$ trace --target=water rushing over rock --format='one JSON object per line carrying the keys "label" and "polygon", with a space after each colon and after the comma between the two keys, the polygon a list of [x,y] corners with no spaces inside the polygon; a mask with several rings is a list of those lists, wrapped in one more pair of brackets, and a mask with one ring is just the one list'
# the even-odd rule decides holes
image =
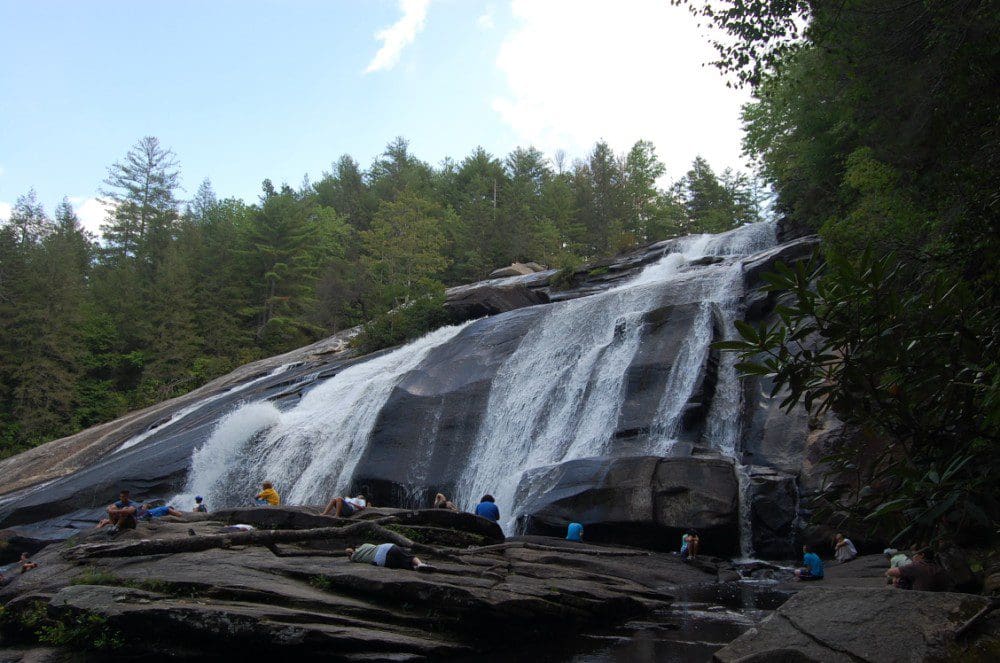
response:
{"label": "water rushing over rock", "polygon": [[[512,528],[521,508],[513,500],[521,474],[526,470],[580,458],[610,455],[669,455],[686,406],[698,386],[714,335],[713,311],[729,313],[722,325],[728,327],[737,308],[732,302],[742,295],[740,261],[730,260],[695,268],[690,265],[707,257],[737,258],[774,244],[774,225],[761,223],[718,236],[705,235],[683,238],[657,262],[645,268],[636,278],[609,291],[586,298],[550,305],[543,319],[530,330],[493,379],[485,415],[457,489],[459,501],[471,509],[481,494],[492,492],[501,504],[508,505],[507,528]],[[697,311],[674,359],[644,440],[639,445],[612,445],[626,395],[625,382],[637,350],[647,331],[647,315],[660,306],[697,302]],[[736,402],[717,409],[716,417],[731,420],[712,425],[709,445],[732,455],[735,445]],[[719,376],[731,401],[738,381],[729,361],[727,374]]]}
{"label": "water rushing over rock", "polygon": [[449,340],[461,331],[464,325],[442,328],[410,344],[371,360],[349,367],[307,393],[296,406],[285,412],[268,403],[247,403],[222,419],[204,446],[194,452],[186,493],[203,495],[215,506],[239,506],[258,491],[261,481],[270,480],[282,491],[285,501],[292,504],[316,504],[347,489],[355,466],[366,445],[373,425],[390,392],[401,377],[418,365],[430,349]]}
{"label": "water rushing over rock", "polygon": [[[711,343],[733,335],[733,321],[750,313],[759,322],[772,313],[774,301],[754,291],[761,273],[776,260],[803,257],[815,243],[804,239],[776,247],[774,224],[761,223],[720,234],[684,237],[621,255],[593,273],[580,272],[573,288],[554,291],[545,272],[457,289],[523,288],[523,298],[489,298],[494,315],[436,331],[403,347],[358,359],[342,354],[343,335],[242,372],[206,396],[163,411],[157,421],[123,437],[108,436],[109,453],[40,489],[12,495],[0,507],[0,526],[39,522],[65,532],[93,517],[123,485],[143,498],[172,496],[185,509],[195,493],[205,496],[211,508],[247,505],[263,480],[273,480],[285,503],[320,505],[333,496],[363,489],[380,505],[423,507],[439,490],[469,510],[485,492],[495,495],[508,533],[520,526],[553,534],[571,517],[614,540],[675,549],[679,530],[700,523],[718,553],[750,554],[761,533],[750,530],[750,519],[765,519],[770,554],[789,548],[796,504],[783,496],[801,461],[804,419],[786,420],[758,381],[737,379],[734,356],[712,350]],[[613,470],[638,467],[649,479],[645,487]],[[778,474],[767,475],[732,469],[744,463],[773,468]],[[613,499],[631,499],[627,509],[614,511]]]}

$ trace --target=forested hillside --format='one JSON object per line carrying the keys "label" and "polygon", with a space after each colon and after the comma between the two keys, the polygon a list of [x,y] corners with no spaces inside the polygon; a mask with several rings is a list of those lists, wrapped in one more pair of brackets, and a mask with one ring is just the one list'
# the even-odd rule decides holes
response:
{"label": "forested hillside", "polygon": [[[109,169],[102,193],[113,210],[97,239],[84,233],[68,201],[57,206],[52,219],[31,191],[19,199],[0,237],[0,457],[190,390],[246,362],[298,347],[330,333],[374,320],[363,339],[367,349],[396,342],[444,321],[439,303],[444,287],[484,278],[491,270],[519,259],[564,268],[635,245],[692,232],[714,232],[759,219],[764,200],[758,185],[740,173],[716,173],[700,157],[672,187],[660,189],[664,168],[650,143],[642,140],[621,156],[600,141],[586,159],[568,165],[560,153],[550,159],[534,148],[517,149],[502,160],[478,148],[460,162],[448,159],[435,168],[412,155],[404,138],[395,139],[367,170],[345,154],[316,183],[305,182],[297,189],[265,180],[258,203],[217,198],[207,179],[190,200],[182,200],[178,157],[154,137],[145,137]],[[383,316],[405,304],[406,316]]]}
{"label": "forested hillside", "polygon": [[768,329],[742,328],[744,343],[725,344],[744,353],[746,372],[769,375],[790,390],[789,407],[803,401],[817,416],[830,409],[858,430],[846,445],[829,450],[833,474],[827,491],[817,501],[824,518],[858,528],[879,525],[899,542],[938,540],[982,543],[998,532],[1000,461],[1000,168],[1000,4],[986,1],[936,1],[798,0],[787,2],[690,2],[692,11],[720,30],[718,66],[737,84],[750,85],[757,99],[745,108],[745,146],[777,193],[776,210],[788,223],[822,235],[825,261],[772,277],[773,291],[786,294],[783,323]]}

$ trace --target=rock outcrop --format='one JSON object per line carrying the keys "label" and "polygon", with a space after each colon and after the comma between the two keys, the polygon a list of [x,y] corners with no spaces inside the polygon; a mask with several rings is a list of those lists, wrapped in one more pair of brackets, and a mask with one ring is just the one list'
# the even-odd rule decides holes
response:
{"label": "rock outcrop", "polygon": [[[365,510],[363,519],[326,518],[309,509],[256,508],[164,519],[111,537],[102,529],[47,549],[35,557],[40,566],[0,589],[5,636],[30,639],[51,629],[75,628],[62,644],[72,647],[118,650],[135,656],[238,655],[320,658],[327,660],[421,660],[466,655],[502,647],[513,652],[539,638],[552,639],[592,625],[608,626],[667,605],[670,587],[711,581],[715,576],[680,563],[675,557],[636,550],[533,539],[503,542],[496,524],[472,515],[438,511]],[[431,574],[348,562],[342,549],[364,541],[409,543],[421,558],[436,568]],[[270,528],[238,533],[219,533],[222,526],[238,522]]]}
{"label": "rock outcrop", "polygon": [[703,552],[723,555],[736,552],[739,540],[737,483],[731,460],[720,458],[683,456],[677,457],[645,457],[591,458],[570,461],[526,473],[518,488],[517,502],[523,506],[525,532],[563,536],[569,522],[582,523],[587,541],[620,542],[662,550],[678,550],[684,529],[698,529]]}
{"label": "rock outcrop", "polygon": [[966,594],[910,592],[885,588],[826,588],[810,586],[789,600],[761,625],[748,631],[715,654],[714,660],[720,663],[760,663],[778,661],[801,663],[885,663],[941,660],[958,661],[994,660],[1000,649],[996,620],[986,622],[968,635],[962,628],[989,607],[989,599]]}

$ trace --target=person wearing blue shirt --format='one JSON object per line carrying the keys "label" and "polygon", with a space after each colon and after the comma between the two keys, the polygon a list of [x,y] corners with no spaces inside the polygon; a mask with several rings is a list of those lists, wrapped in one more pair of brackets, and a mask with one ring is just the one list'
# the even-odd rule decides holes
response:
{"label": "person wearing blue shirt", "polygon": [[489,494],[485,494],[481,499],[480,503],[476,506],[475,513],[477,515],[485,518],[494,522],[499,522],[500,514],[498,507],[496,506],[494,497]]}
{"label": "person wearing blue shirt", "polygon": [[107,507],[107,518],[102,519],[96,527],[112,526],[112,531],[136,528],[136,515],[141,504],[130,499],[130,492],[127,490],[120,490],[119,500]]}
{"label": "person wearing blue shirt", "polygon": [[566,540],[570,541],[583,542],[583,527],[581,523],[572,522],[568,524]]}
{"label": "person wearing blue shirt", "polygon": [[824,566],[822,561],[815,553],[811,552],[808,546],[803,546],[803,567],[795,570],[796,579],[801,581],[820,580],[824,578]]}

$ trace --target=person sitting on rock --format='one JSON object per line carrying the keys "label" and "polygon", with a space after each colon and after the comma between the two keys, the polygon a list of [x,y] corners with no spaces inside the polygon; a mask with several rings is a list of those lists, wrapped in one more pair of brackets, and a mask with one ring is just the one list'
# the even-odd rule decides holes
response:
{"label": "person sitting on rock", "polygon": [[583,533],[584,529],[582,524],[574,522],[568,524],[566,539],[567,541],[583,542]]}
{"label": "person sitting on rock", "polygon": [[19,563],[20,567],[20,571],[22,574],[30,570],[37,568],[38,564],[34,562],[30,561],[29,554],[26,552],[22,552]]}
{"label": "person sitting on rock", "polygon": [[148,504],[143,504],[137,512],[137,518],[144,520],[149,520],[169,515],[172,516],[183,516],[182,512],[168,505],[160,506],[152,506]]}
{"label": "person sitting on rock", "polygon": [[[886,548],[883,553],[889,561],[889,568],[891,569],[900,567],[911,563],[910,558],[904,553],[892,548]],[[897,587],[898,585],[899,578],[892,578],[887,575],[887,583]]]}
{"label": "person sitting on rock", "polygon": [[681,558],[686,561],[696,559],[700,545],[700,539],[696,530],[687,530],[682,537],[682,542],[680,554]]}
{"label": "person sitting on rock", "polygon": [[486,494],[481,499],[480,503],[476,506],[475,513],[478,516],[483,517],[494,522],[498,522],[500,518],[500,513],[498,508],[495,503],[495,499],[491,494]]}
{"label": "person sitting on rock", "polygon": [[107,508],[107,518],[103,519],[98,523],[97,527],[112,526],[113,531],[128,529],[135,529],[137,524],[136,517],[136,513],[141,504],[130,500],[130,492],[127,490],[120,491],[119,500],[115,502]]}
{"label": "person sitting on rock", "polygon": [[276,506],[280,505],[280,497],[274,488],[272,482],[268,481],[264,481],[262,484],[262,491],[255,496],[255,500],[256,504],[265,505]]}
{"label": "person sitting on rock", "polygon": [[202,496],[196,496],[195,499],[196,504],[194,508],[193,512],[200,513],[207,513],[208,511],[207,507],[204,503]]}
{"label": "person sitting on rock", "polygon": [[345,551],[350,561],[357,563],[367,563],[387,568],[400,569],[410,569],[420,571],[430,571],[434,569],[399,546],[391,543],[375,544],[365,543],[356,548],[347,548]]}
{"label": "person sitting on rock", "polygon": [[857,557],[858,551],[852,542],[842,534],[838,533],[835,538],[835,556],[839,563],[845,563],[851,561]]}
{"label": "person sitting on rock", "polygon": [[934,551],[930,548],[924,548],[914,554],[910,563],[886,571],[886,577],[894,581],[894,585],[900,589],[923,591],[947,591],[950,584],[946,573],[936,563]]}
{"label": "person sitting on rock", "polygon": [[360,494],[352,498],[350,497],[345,498],[341,497],[336,497],[330,500],[321,515],[330,515],[331,511],[335,517],[349,517],[361,510],[367,508],[367,502],[364,496]]}
{"label": "person sitting on rock", "polygon": [[433,509],[434,508],[446,509],[454,511],[459,511],[455,504],[448,500],[444,494],[438,493],[435,497],[433,505]]}
{"label": "person sitting on rock", "polygon": [[801,581],[822,580],[824,576],[824,566],[822,561],[816,553],[811,552],[809,546],[803,545],[803,567],[799,568],[794,571],[795,579]]}

